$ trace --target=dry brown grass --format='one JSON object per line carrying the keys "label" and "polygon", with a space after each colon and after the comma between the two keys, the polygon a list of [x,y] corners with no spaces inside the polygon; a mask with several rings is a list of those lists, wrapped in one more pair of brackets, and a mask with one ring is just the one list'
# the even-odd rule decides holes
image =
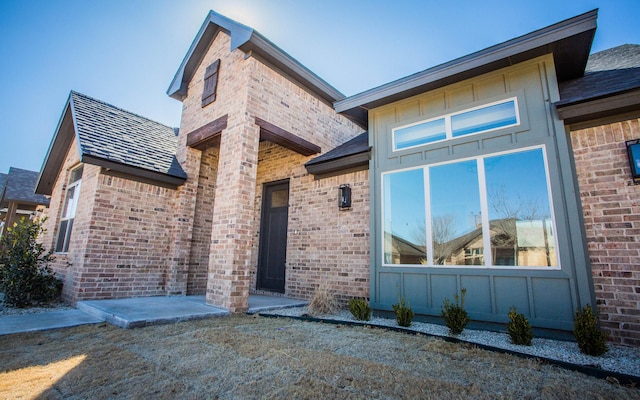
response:
{"label": "dry brown grass", "polygon": [[314,293],[311,299],[307,308],[307,311],[310,316],[319,316],[331,314],[335,313],[339,308],[339,304],[334,294],[324,287],[319,287]]}
{"label": "dry brown grass", "polygon": [[190,399],[213,398],[227,399],[276,398],[316,399],[389,398],[452,399],[538,398],[565,399],[585,398],[640,399],[640,391],[533,361],[484,351],[472,346],[447,343],[438,339],[362,327],[348,327],[298,321],[237,315],[229,317],[128,330],[123,330],[106,324],[90,325],[50,331],[0,336],[0,398],[78,399],[131,398]]}

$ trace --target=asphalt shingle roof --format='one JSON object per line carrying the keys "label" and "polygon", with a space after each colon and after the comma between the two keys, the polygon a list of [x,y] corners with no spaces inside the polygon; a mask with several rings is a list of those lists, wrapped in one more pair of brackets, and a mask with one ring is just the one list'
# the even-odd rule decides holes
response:
{"label": "asphalt shingle roof", "polygon": [[640,45],[634,44],[626,44],[590,55],[583,77],[565,82],[559,84],[561,101],[556,105],[563,105],[575,103],[640,88]]}
{"label": "asphalt shingle roof", "polygon": [[32,171],[10,167],[8,175],[6,175],[6,185],[3,198],[1,199],[3,203],[12,201],[24,203],[35,204],[49,205],[49,199],[43,195],[35,193],[35,188],[39,173],[35,171]]}
{"label": "asphalt shingle roof", "polygon": [[85,95],[72,91],[71,98],[74,121],[81,151],[85,155],[109,161],[186,179],[186,174],[176,159],[177,133],[175,129]]}
{"label": "asphalt shingle roof", "polygon": [[369,150],[368,137],[368,132],[365,131],[354,138],[315,158],[306,163],[306,165],[312,165],[335,160],[340,158],[370,151]]}
{"label": "asphalt shingle roof", "polygon": [[0,174],[0,200],[2,197],[3,193],[8,176],[7,174],[1,173]]}

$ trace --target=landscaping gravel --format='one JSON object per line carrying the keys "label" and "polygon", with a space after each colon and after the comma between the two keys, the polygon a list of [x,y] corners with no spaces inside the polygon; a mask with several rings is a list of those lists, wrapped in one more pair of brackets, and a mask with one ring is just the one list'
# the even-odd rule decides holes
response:
{"label": "landscaping gravel", "polygon": [[[640,377],[640,349],[607,343],[609,349],[603,356],[597,357],[586,355],[580,352],[577,343],[572,342],[538,338],[534,338],[531,346],[515,345],[511,343],[508,334],[496,332],[466,329],[460,335],[449,335],[447,327],[435,324],[419,322],[413,322],[408,330],[439,337],[452,337],[465,342],[479,344],[494,347],[537,357],[545,358],[582,366],[594,367],[609,371]],[[342,310],[335,314],[318,317],[324,320],[337,321],[384,327],[398,327],[394,319],[372,317],[370,321],[365,322],[356,320],[348,310]],[[286,317],[298,317],[307,316],[307,307],[296,307],[265,312],[261,314],[275,315]]]}

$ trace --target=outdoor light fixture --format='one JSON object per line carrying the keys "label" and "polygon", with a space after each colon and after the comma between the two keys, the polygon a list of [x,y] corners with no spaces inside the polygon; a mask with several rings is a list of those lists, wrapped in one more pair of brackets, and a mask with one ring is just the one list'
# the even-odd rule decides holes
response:
{"label": "outdoor light fixture", "polygon": [[627,149],[632,177],[638,184],[640,180],[640,138],[635,140],[626,141]]}
{"label": "outdoor light fixture", "polygon": [[342,184],[339,188],[339,209],[341,210],[345,210],[350,208],[351,206],[351,190],[350,185],[346,184]]}

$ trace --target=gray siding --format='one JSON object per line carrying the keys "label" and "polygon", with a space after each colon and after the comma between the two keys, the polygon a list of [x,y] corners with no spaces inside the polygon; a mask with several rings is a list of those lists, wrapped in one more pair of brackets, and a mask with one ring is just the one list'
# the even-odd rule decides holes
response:
{"label": "gray siding", "polygon": [[[593,301],[590,269],[585,254],[585,243],[579,219],[575,218],[580,210],[572,167],[570,150],[562,122],[555,117],[551,104],[559,99],[553,59],[548,55],[488,74],[374,109],[369,111],[370,143],[374,149],[370,166],[372,216],[371,227],[371,303],[375,308],[388,310],[404,295],[418,314],[439,315],[444,298],[451,298],[463,287],[467,289],[466,308],[473,319],[506,323],[509,307],[514,306],[527,315],[535,326],[572,330],[573,310]],[[556,226],[560,269],[525,269],[521,267],[508,269],[382,266],[382,234],[381,175],[385,172],[539,145],[545,145]],[[501,129],[483,134],[471,135],[394,152],[392,150],[392,128],[511,97],[518,97],[521,122],[520,126]]]}

